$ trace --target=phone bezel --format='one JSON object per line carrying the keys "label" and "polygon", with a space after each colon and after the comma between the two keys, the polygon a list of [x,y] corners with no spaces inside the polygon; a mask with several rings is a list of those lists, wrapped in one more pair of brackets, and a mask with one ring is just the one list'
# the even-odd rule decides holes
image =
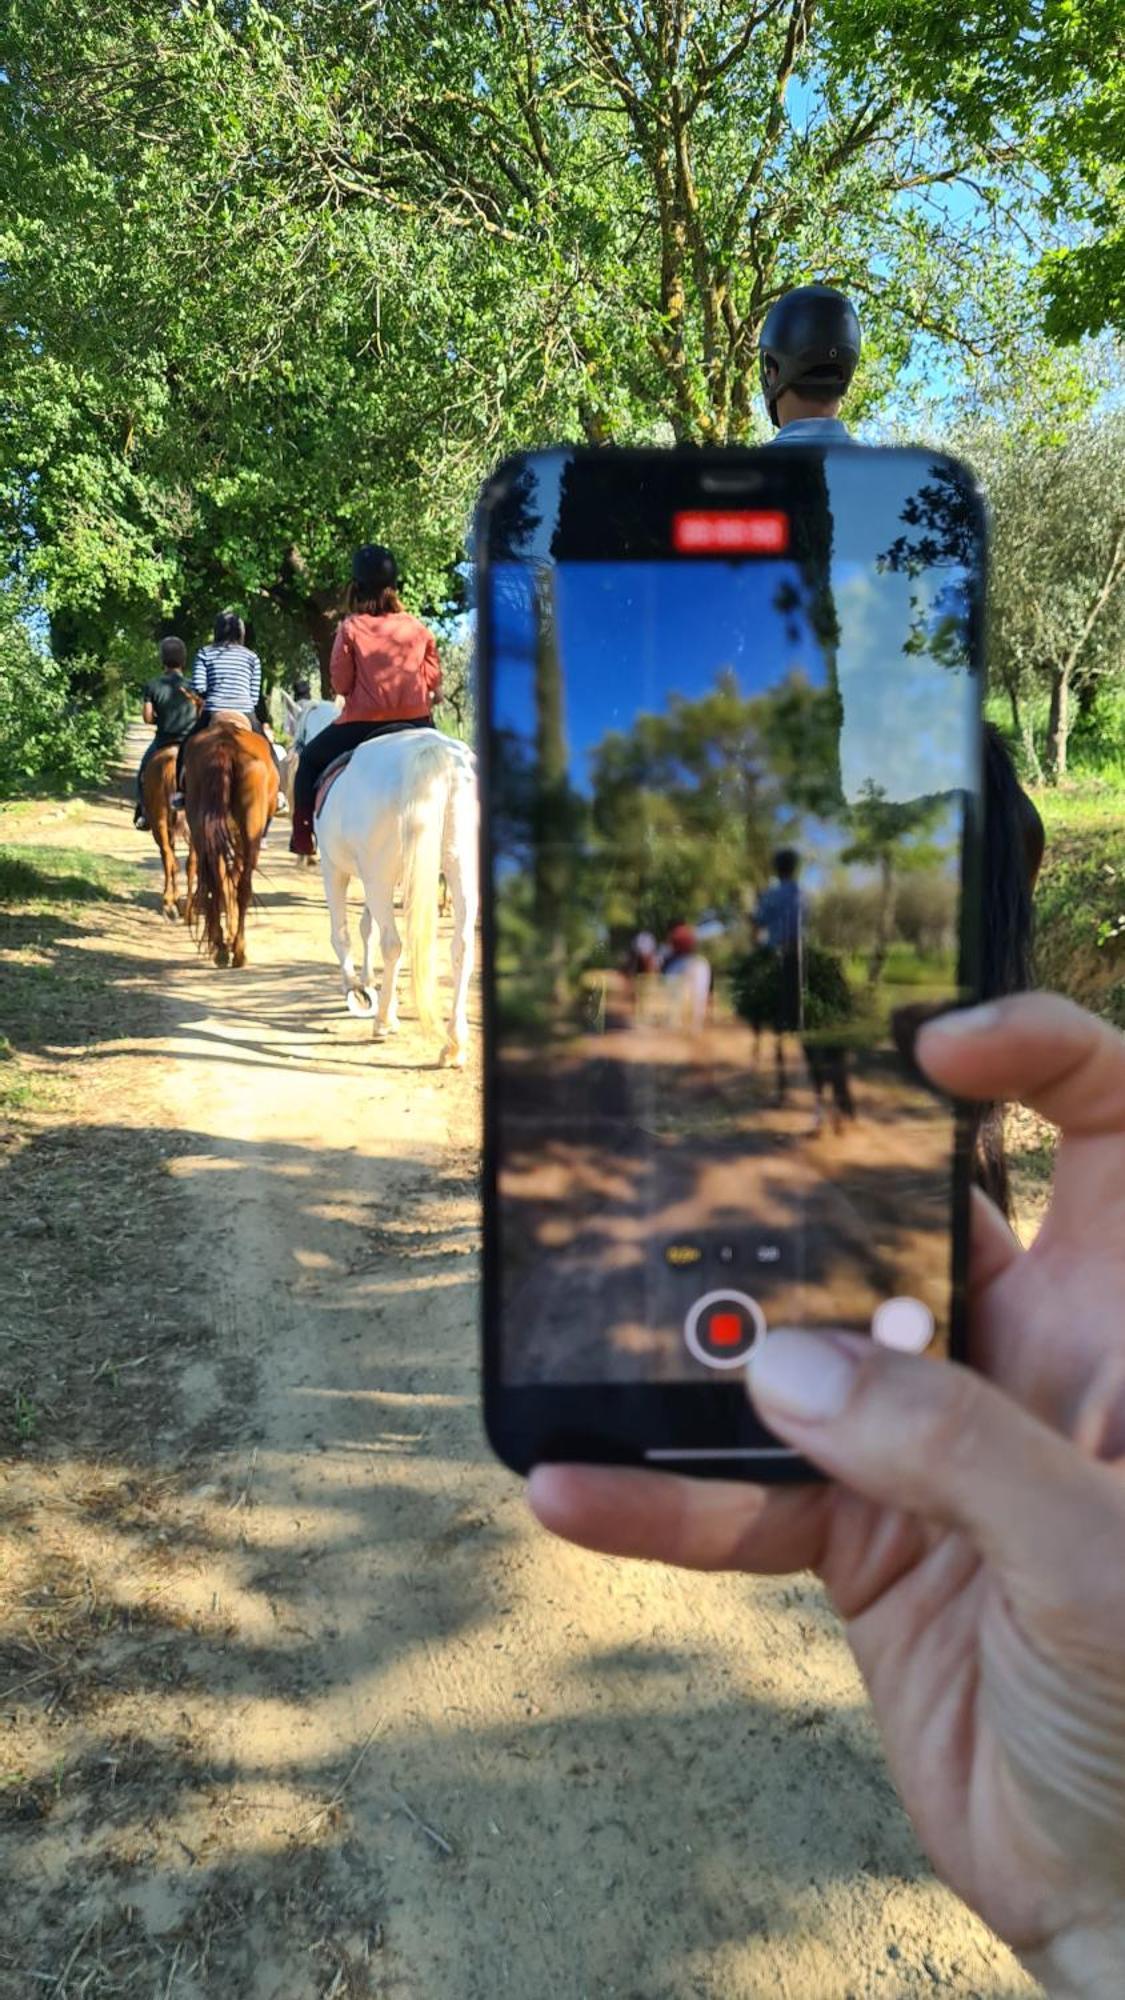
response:
{"label": "phone bezel", "polygon": [[[747,1479],[770,1484],[819,1480],[819,1470],[771,1436],[754,1416],[738,1372],[733,1379],[663,1384],[521,1385],[503,1381],[499,1242],[497,1040],[494,977],[494,902],[490,844],[492,721],[490,547],[491,508],[529,463],[562,456],[593,474],[594,485],[616,500],[615,522],[628,500],[632,524],[649,530],[649,547],[608,537],[604,513],[586,551],[559,553],[556,560],[698,560],[672,551],[666,535],[670,508],[705,504],[711,510],[773,504],[793,469],[856,450],[951,468],[976,514],[982,567],[980,603],[987,585],[988,521],[982,495],[970,469],[949,454],[912,447],[860,447],[843,443],[818,446],[627,448],[577,446],[514,454],[499,465],[482,489],[474,519],[478,773],[480,784],[483,1072],[483,1210],[482,1357],[484,1423],[490,1445],[502,1462],[520,1475],[545,1462],[654,1466],[699,1477]],[[950,1355],[963,1360],[966,1352],[966,1292],[973,1127],[969,1106],[955,1105],[951,1234]],[[961,861],[959,985],[971,1001],[980,993],[980,881],[983,822],[983,726],[975,787],[967,802]],[[983,620],[978,617],[970,634],[971,662],[979,695],[983,701]],[[653,506],[637,509],[638,492],[654,483]]]}

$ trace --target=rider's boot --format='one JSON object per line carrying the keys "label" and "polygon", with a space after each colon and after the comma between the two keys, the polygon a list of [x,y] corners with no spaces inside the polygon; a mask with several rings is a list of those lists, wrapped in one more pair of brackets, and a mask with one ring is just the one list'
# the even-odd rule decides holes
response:
{"label": "rider's boot", "polygon": [[308,816],[295,810],[293,816],[292,829],[289,842],[289,852],[298,856],[311,857],[315,855],[316,849],[311,820]]}

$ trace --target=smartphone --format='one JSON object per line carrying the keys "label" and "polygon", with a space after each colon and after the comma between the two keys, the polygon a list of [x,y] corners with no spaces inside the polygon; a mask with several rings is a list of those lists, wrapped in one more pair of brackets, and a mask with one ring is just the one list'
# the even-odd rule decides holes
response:
{"label": "smartphone", "polygon": [[967,468],[935,452],[836,445],[755,449],[552,450],[510,458],[484,487],[476,519],[485,1020],[484,1397],[487,1434],[500,1459],[521,1473],[542,1460],[632,1464],[767,1481],[817,1476],[756,1420],[743,1385],[746,1357],[774,1328],[843,1328],[938,1358],[963,1351],[971,1131],[967,1114],[930,1088],[911,1061],[911,1034],[924,1015],[978,998],[982,792],[981,635],[987,534],[982,499]]}

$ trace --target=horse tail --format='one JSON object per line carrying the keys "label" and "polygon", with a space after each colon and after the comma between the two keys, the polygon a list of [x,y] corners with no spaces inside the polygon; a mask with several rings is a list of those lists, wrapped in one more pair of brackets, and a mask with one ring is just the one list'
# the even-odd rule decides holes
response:
{"label": "horse tail", "polygon": [[196,859],[196,884],[191,913],[197,932],[209,951],[216,954],[224,947],[223,922],[229,911],[230,884],[237,864],[229,826],[236,744],[226,732],[213,730],[203,737],[192,759],[189,818]]}
{"label": "horse tail", "polygon": [[411,965],[414,996],[420,1023],[426,1033],[437,1033],[439,1025],[435,962],[438,883],[443,849],[448,788],[448,760],[438,740],[419,744],[406,772],[407,793],[402,807],[403,899],[407,950]]}

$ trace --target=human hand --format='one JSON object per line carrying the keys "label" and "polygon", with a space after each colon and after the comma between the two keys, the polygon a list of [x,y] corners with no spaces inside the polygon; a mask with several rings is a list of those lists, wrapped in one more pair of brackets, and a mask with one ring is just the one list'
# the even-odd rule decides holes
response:
{"label": "human hand", "polygon": [[837,1483],[796,1490],[701,1482],[651,1472],[540,1466],[529,1485],[530,1504],[547,1528],[591,1548],[703,1569],[816,1570],[826,1584],[870,1691],[894,1779],[922,1842],[942,1877],[1008,1942],[1053,1996],[1102,1996],[1125,1990],[1125,1038],[1061,998],[1027,994],[927,1024],[918,1039],[919,1061],[936,1083],[965,1098],[1021,1100],[1062,1127],[1051,1207],[1033,1246],[1023,1252],[997,1211],[975,1190],[970,1275],[971,1359],[976,1370],[883,1352],[858,1335],[771,1334],[752,1359],[752,1394],[761,1417]]}

